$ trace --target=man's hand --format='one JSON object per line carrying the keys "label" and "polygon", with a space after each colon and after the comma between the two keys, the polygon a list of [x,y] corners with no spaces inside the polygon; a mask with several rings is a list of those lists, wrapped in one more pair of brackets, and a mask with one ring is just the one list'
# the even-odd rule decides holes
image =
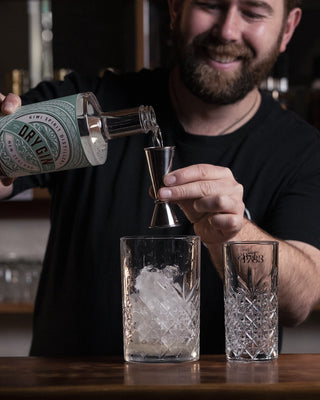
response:
{"label": "man's hand", "polygon": [[0,94],[0,102],[1,112],[5,114],[10,114],[14,112],[15,110],[21,106],[21,101],[20,97],[11,93],[6,96],[1,93]]}
{"label": "man's hand", "polygon": [[[21,106],[21,101],[20,97],[11,93],[6,96],[1,93],[0,94],[0,108],[2,113],[5,114],[10,114],[14,112],[15,110]],[[9,187],[12,185],[13,179],[9,178],[2,178],[4,179],[0,179],[0,198],[4,198],[11,194],[11,190],[12,192],[12,187]]]}
{"label": "man's hand", "polygon": [[173,171],[164,177],[164,183],[166,186],[160,189],[158,195],[161,200],[177,203],[194,226],[195,233],[201,237],[202,241],[208,244],[217,244],[229,240],[239,232],[243,225],[243,219],[245,207],[243,201],[243,187],[235,179],[230,169],[222,167],[205,164],[200,164]]}

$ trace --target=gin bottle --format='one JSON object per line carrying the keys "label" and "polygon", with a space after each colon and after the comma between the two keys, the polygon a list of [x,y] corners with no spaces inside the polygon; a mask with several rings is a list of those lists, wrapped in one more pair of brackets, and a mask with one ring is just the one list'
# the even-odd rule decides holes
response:
{"label": "gin bottle", "polygon": [[23,106],[12,114],[0,118],[0,178],[7,177],[13,178],[20,176],[51,172],[104,164],[107,158],[108,141],[114,138],[119,137],[151,132],[157,137],[159,130],[153,108],[149,106],[141,106],[136,108],[107,113],[103,112],[94,94],[89,92]]}

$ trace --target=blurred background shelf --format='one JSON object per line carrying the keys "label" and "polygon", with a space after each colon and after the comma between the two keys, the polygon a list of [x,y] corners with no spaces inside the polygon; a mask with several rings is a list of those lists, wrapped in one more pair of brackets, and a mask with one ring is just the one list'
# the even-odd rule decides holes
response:
{"label": "blurred background shelf", "polygon": [[34,309],[34,304],[32,303],[0,303],[0,314],[32,314]]}
{"label": "blurred background shelf", "polygon": [[319,303],[314,307],[313,311],[316,312],[320,312],[320,303]]}

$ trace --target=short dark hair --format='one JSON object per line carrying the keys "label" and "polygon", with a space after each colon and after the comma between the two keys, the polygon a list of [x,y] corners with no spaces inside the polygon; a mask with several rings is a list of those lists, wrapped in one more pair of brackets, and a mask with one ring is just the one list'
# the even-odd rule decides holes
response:
{"label": "short dark hair", "polygon": [[285,4],[287,12],[289,12],[296,7],[298,7],[302,5],[302,0],[285,0]]}

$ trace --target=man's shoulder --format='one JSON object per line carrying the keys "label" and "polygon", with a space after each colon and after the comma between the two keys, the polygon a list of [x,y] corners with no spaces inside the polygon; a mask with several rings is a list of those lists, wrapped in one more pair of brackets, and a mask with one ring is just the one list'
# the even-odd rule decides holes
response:
{"label": "man's shoulder", "polygon": [[163,86],[164,82],[168,79],[169,71],[165,69],[158,68],[153,70],[143,69],[137,72],[128,72],[120,73],[112,69],[106,69],[101,77],[82,74],[75,72],[66,75],[63,81],[44,81],[21,96],[23,104],[27,104],[82,92],[91,91],[96,94],[99,100],[109,97],[112,102],[112,95],[116,98],[117,93],[121,96],[131,94],[126,97],[139,97],[140,93],[143,97],[147,93],[155,93]]}
{"label": "man's shoulder", "polygon": [[135,72],[118,73],[112,70],[106,70],[101,79],[101,83],[96,93],[97,96],[102,106],[105,110],[114,109],[120,109],[124,107],[135,107],[140,104],[152,104],[160,99],[163,95],[164,88],[167,88],[168,75],[169,75],[168,71],[164,69],[157,69],[153,70],[143,69],[142,70]]}
{"label": "man's shoulder", "polygon": [[138,71],[126,72],[121,73],[116,71],[112,69],[106,69],[102,77],[102,84],[108,84],[113,83],[115,84],[144,85],[147,83],[152,83],[157,84],[164,81],[168,79],[169,72],[167,69],[159,68],[153,70],[145,68]]}
{"label": "man's shoulder", "polygon": [[165,69],[156,69],[152,70],[146,69],[142,69],[142,70],[135,72],[118,73],[114,71],[106,70],[101,79],[101,84],[97,92],[98,98],[103,108],[107,110],[112,109],[120,109],[124,107],[135,107],[141,104],[149,104],[155,106],[160,103],[165,99],[167,100],[167,92],[169,71]]}
{"label": "man's shoulder", "polygon": [[294,110],[285,107],[275,100],[268,93],[262,92],[262,104],[260,116],[264,122],[263,126],[265,130],[271,130],[268,132],[274,131],[278,137],[284,136],[295,137],[305,140],[309,137],[309,139],[313,138],[319,140],[320,138],[320,132]]}

